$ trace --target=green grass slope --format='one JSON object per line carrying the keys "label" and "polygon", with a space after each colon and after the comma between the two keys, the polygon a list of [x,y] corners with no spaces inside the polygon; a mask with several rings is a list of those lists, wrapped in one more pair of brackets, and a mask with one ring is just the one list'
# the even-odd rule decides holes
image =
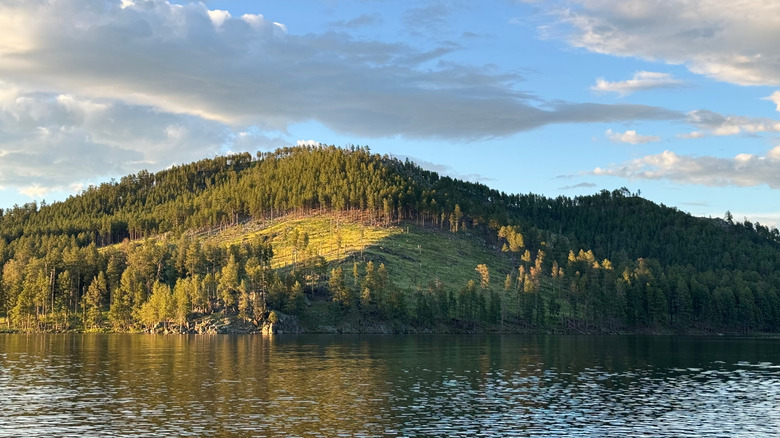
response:
{"label": "green grass slope", "polygon": [[[457,234],[434,227],[423,227],[412,222],[395,223],[388,226],[369,224],[348,215],[338,218],[332,214],[314,214],[304,217],[287,216],[268,222],[253,222],[219,231],[208,237],[209,241],[227,246],[251,241],[259,237],[274,247],[274,256],[271,266],[275,269],[291,269],[296,265],[304,266],[319,255],[326,261],[328,271],[339,266],[351,274],[355,262],[363,264],[370,261],[377,266],[383,263],[393,276],[396,285],[405,290],[415,290],[427,287],[430,283],[438,281],[450,288],[461,288],[470,280],[480,281],[475,269],[478,264],[486,264],[495,277],[502,281],[511,269],[508,257],[487,243],[480,232],[465,231]],[[308,240],[305,248],[301,242],[306,235]]]}

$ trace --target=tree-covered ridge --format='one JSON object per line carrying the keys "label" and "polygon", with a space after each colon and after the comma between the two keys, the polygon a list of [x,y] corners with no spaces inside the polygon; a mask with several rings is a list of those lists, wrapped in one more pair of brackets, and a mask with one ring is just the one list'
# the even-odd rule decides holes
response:
{"label": "tree-covered ridge", "polygon": [[533,195],[511,197],[521,222],[527,226],[557,231],[583,246],[591,249],[601,257],[607,257],[621,261],[641,257],[657,259],[668,265],[691,265],[701,270],[724,268],[760,271],[766,273],[778,264],[780,235],[777,229],[750,222],[735,223],[727,211],[727,219],[710,219],[694,217],[670,207],[660,206],[638,196],[633,196],[625,188],[611,192],[605,191],[589,196],[551,199]]}
{"label": "tree-covered ridge", "polygon": [[[379,220],[412,213],[409,208],[418,207],[413,199],[434,198],[429,194],[422,193],[422,186],[430,186],[439,178],[436,174],[424,171],[411,164],[372,154],[363,149],[344,150],[333,147],[300,147],[282,149],[272,153],[259,153],[255,160],[248,154],[219,157],[173,168],[153,174],[144,171],[87,190],[61,203],[38,206],[32,203],[6,211],[0,218],[0,230],[7,241],[24,236],[62,234],[79,238],[80,242],[94,241],[103,245],[171,231],[178,233],[192,229],[230,225],[251,217],[282,215],[290,211],[322,208],[335,210],[362,209],[372,212]],[[420,170],[413,175],[418,181],[402,175],[402,170],[408,167]],[[432,202],[435,208],[442,203],[440,199]],[[452,210],[451,202],[442,202]]]}
{"label": "tree-covered ridge", "polygon": [[[256,155],[244,154],[199,161],[153,174],[142,172],[86,190],[82,194],[51,205],[30,204],[5,211],[0,218],[0,316],[8,315],[8,325],[30,329],[77,326],[123,330],[187,324],[193,318],[215,313],[232,315],[257,324],[282,311],[311,322],[386,321],[423,328],[591,331],[674,329],[778,331],[780,323],[778,231],[756,224],[698,218],[632,195],[626,189],[583,197],[550,199],[536,195],[507,195],[477,184],[441,177],[410,162],[370,153],[367,148],[295,147]],[[230,244],[203,236],[280,219],[284,232],[261,231]],[[327,237],[316,236],[303,225],[284,225],[290,218],[329,216]],[[360,229],[360,244],[344,245],[347,224]],[[436,258],[423,252],[433,246],[450,258]],[[386,237],[365,246],[362,233]],[[390,227],[413,232],[374,233],[370,230]],[[465,252],[453,242],[481,249]],[[445,263],[458,271],[438,269]]]}

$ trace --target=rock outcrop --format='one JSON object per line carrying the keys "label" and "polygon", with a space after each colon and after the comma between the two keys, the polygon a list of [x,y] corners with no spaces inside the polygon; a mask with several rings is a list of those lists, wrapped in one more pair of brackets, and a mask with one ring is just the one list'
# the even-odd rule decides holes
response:
{"label": "rock outcrop", "polygon": [[275,316],[274,318],[269,318],[262,322],[260,326],[260,332],[265,335],[286,334],[295,334],[304,333],[300,326],[298,317],[294,315],[289,315],[279,312],[274,312]]}

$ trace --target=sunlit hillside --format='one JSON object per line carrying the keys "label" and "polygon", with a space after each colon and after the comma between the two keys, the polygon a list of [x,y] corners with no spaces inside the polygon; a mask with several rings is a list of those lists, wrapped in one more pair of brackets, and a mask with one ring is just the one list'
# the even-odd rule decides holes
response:
{"label": "sunlit hillside", "polygon": [[265,222],[251,222],[211,233],[202,233],[206,240],[228,246],[251,241],[259,237],[273,246],[274,254],[271,267],[275,269],[293,269],[313,265],[320,256],[330,269],[340,265],[351,273],[355,262],[362,263],[370,261],[377,265],[385,264],[399,287],[411,290],[427,287],[429,283],[438,281],[452,288],[460,288],[470,279],[479,281],[479,275],[474,271],[478,264],[487,264],[497,279],[503,280],[504,276],[510,272],[509,258],[494,247],[489,247],[480,233],[465,232],[457,235],[434,227],[423,227],[411,221],[386,226],[364,222],[361,215],[338,215],[322,213],[299,218],[292,215]]}
{"label": "sunlit hillside", "polygon": [[153,174],[144,172],[91,188],[63,202],[39,206],[33,203],[2,212],[0,219],[0,314],[8,330],[198,331],[204,318],[241,321],[243,331],[267,326],[282,318],[296,330],[387,331],[484,331],[641,332],[779,331],[780,323],[780,232],[759,224],[696,217],[646,200],[624,188],[571,199],[501,193],[482,185],[441,176],[411,163],[372,154],[365,148],[297,147],[252,156],[245,154],[199,161]]}

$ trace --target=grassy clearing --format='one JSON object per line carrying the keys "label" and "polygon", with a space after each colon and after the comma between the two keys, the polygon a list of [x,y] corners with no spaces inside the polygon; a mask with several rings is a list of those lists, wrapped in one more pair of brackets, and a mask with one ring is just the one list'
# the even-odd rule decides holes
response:
{"label": "grassy clearing", "polygon": [[[201,235],[207,241],[226,246],[251,241],[259,237],[272,244],[274,251],[272,268],[285,270],[320,256],[326,261],[328,270],[341,265],[347,277],[351,280],[354,261],[360,263],[360,274],[364,274],[363,265],[370,260],[378,267],[380,263],[384,263],[392,279],[399,288],[410,291],[427,289],[429,285],[438,279],[447,289],[460,290],[469,280],[480,281],[475,269],[478,264],[485,264],[489,267],[492,290],[502,290],[505,277],[512,269],[508,257],[486,244],[482,236],[463,229],[455,235],[449,231],[407,223],[396,224],[388,227],[373,225],[343,216],[337,220],[333,214],[315,214],[303,217],[287,216],[268,221],[254,221]],[[308,243],[304,244],[304,236],[308,236]]]}
{"label": "grassy clearing", "polygon": [[402,232],[393,235],[369,247],[364,253],[366,260],[374,260],[374,264],[385,263],[393,279],[399,287],[409,290],[423,289],[437,279],[449,289],[460,289],[471,279],[479,283],[479,276],[475,270],[477,264],[487,264],[491,273],[491,282],[494,287],[502,283],[510,268],[508,261],[502,254],[490,249],[482,238],[463,232],[457,234],[409,225]]}
{"label": "grassy clearing", "polygon": [[330,264],[336,265],[340,261],[352,256],[394,235],[402,233],[399,227],[382,227],[366,225],[357,221],[342,218],[337,221],[334,216],[321,214],[298,219],[288,217],[275,220],[262,227],[245,226],[233,227],[216,236],[219,242],[230,245],[248,241],[261,237],[273,245],[274,253],[272,267],[276,269],[290,267],[296,263],[300,263],[320,255]]}
{"label": "grassy clearing", "polygon": [[[285,217],[264,224],[252,223],[230,228],[210,237],[221,244],[230,245],[252,240],[260,236],[273,245],[274,251],[273,268],[284,269],[318,256],[324,257],[329,269],[342,265],[347,276],[351,278],[353,263],[357,261],[361,265],[360,272],[362,276],[364,262],[372,261],[377,266],[384,263],[396,285],[405,290],[424,289],[437,279],[448,288],[457,290],[463,287],[470,278],[479,283],[479,277],[475,270],[477,264],[486,264],[490,268],[492,289],[501,289],[506,275],[511,269],[508,259],[505,255],[488,246],[481,236],[471,234],[468,230],[454,234],[448,231],[421,227],[408,222],[388,227],[374,226],[342,217],[337,221],[333,215],[320,214],[299,218]],[[308,243],[304,245],[304,235],[308,235]]]}

